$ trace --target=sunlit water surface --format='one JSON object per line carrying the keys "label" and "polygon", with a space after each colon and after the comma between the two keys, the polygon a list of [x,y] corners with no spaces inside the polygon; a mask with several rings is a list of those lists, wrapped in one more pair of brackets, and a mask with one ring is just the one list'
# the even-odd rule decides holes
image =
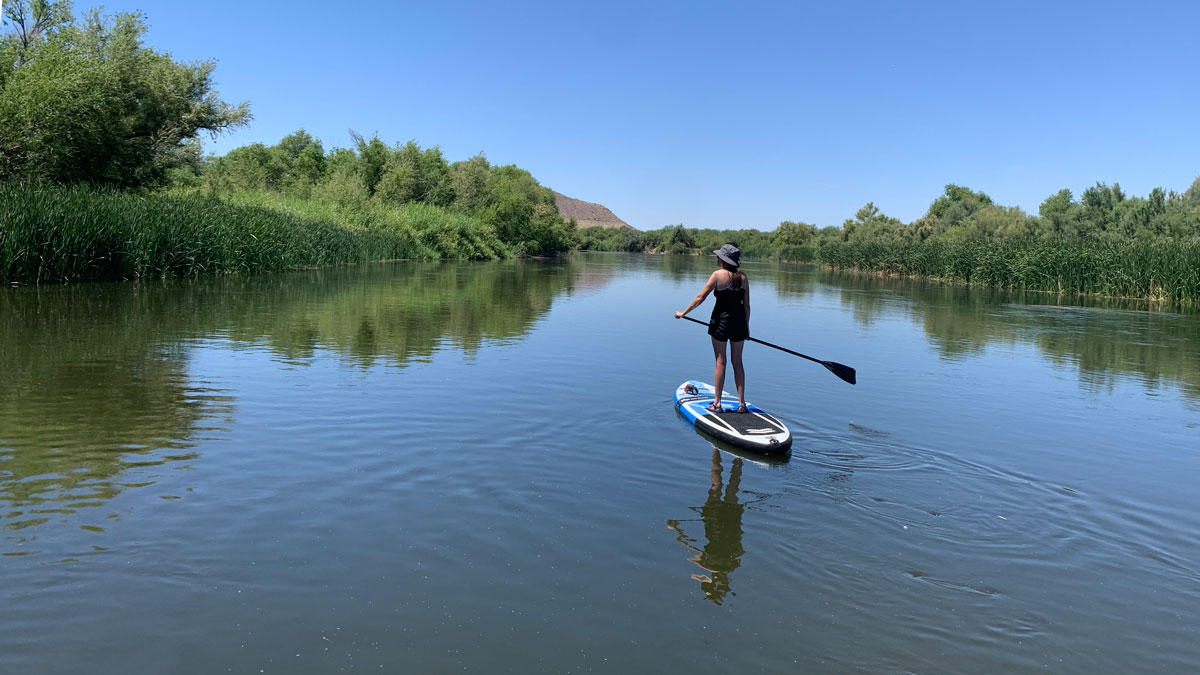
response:
{"label": "sunlit water surface", "polygon": [[711,379],[711,348],[702,328],[670,317],[696,293],[712,266],[708,258],[581,254],[564,261],[382,265],[234,280],[5,289],[0,298],[0,673],[403,672],[1186,672],[1200,665],[1200,317],[1154,308],[839,275],[807,267],[750,263],[754,336],[857,368],[860,384],[851,387],[815,364],[754,344],[747,344],[748,397],[790,424],[797,438],[790,462],[720,452],[676,417],[670,395],[685,378]]}

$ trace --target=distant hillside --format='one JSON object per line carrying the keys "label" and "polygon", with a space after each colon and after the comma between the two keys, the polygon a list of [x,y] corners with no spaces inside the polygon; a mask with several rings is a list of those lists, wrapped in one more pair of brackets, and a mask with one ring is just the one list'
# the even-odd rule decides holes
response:
{"label": "distant hillside", "polygon": [[568,219],[574,218],[580,228],[596,226],[611,228],[633,228],[629,224],[619,218],[603,205],[580,200],[555,192],[557,208],[561,216]]}

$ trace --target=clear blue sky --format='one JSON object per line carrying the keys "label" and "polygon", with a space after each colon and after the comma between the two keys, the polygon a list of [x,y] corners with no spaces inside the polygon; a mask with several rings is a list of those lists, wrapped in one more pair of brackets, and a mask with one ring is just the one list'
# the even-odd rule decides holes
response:
{"label": "clear blue sky", "polygon": [[[494,164],[516,163],[545,185],[576,198],[603,203],[636,227],[647,229],[680,222],[695,227],[772,229],[783,219],[838,225],[868,200],[906,222],[920,216],[949,181],[985,191],[998,202],[1035,212],[1041,200],[1063,187],[1079,192],[1098,181],[1119,182],[1128,194],[1144,195],[1157,186],[1183,192],[1200,171],[1200,2],[840,2],[806,3],[598,2],[268,2],[109,0],[106,12],[142,9],[151,25],[148,43],[181,59],[217,59],[217,87],[226,101],[250,100],[255,119],[251,126],[205,145],[216,154],[253,141],[271,143],[302,126],[330,147],[350,145],[347,130],[440,147],[452,162],[483,150]],[[92,4],[76,0],[77,13]]]}

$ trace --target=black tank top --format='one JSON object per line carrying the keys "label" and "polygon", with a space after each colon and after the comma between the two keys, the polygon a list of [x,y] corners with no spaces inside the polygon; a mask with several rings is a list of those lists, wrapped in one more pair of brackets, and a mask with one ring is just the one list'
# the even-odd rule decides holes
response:
{"label": "black tank top", "polygon": [[731,288],[731,284],[714,292],[715,304],[710,321],[710,326],[708,332],[713,338],[722,341],[730,340],[737,341],[745,340],[749,335],[748,324],[744,303],[744,289],[737,289]]}
{"label": "black tank top", "polygon": [[[713,314],[718,315],[723,313],[731,317],[737,317],[744,316],[744,307],[743,303],[744,293],[742,288],[731,288],[732,281],[730,285],[714,291],[715,303]],[[734,279],[740,278],[740,275]]]}

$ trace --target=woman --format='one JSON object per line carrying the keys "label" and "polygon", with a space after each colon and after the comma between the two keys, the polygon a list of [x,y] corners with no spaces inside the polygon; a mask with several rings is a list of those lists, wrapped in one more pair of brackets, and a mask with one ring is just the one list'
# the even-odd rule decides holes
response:
{"label": "woman", "polygon": [[726,368],[726,342],[730,342],[730,349],[738,398],[737,412],[742,413],[747,411],[744,392],[745,380],[742,358],[744,340],[749,337],[748,328],[750,309],[748,282],[746,275],[739,270],[740,250],[731,244],[727,244],[714,252],[721,267],[711,274],[704,287],[685,310],[675,312],[675,318],[679,319],[704,302],[710,291],[714,293],[716,302],[710,319],[708,332],[711,337],[716,362],[714,371],[715,401],[706,408],[713,412],[721,411],[721,398]]}

